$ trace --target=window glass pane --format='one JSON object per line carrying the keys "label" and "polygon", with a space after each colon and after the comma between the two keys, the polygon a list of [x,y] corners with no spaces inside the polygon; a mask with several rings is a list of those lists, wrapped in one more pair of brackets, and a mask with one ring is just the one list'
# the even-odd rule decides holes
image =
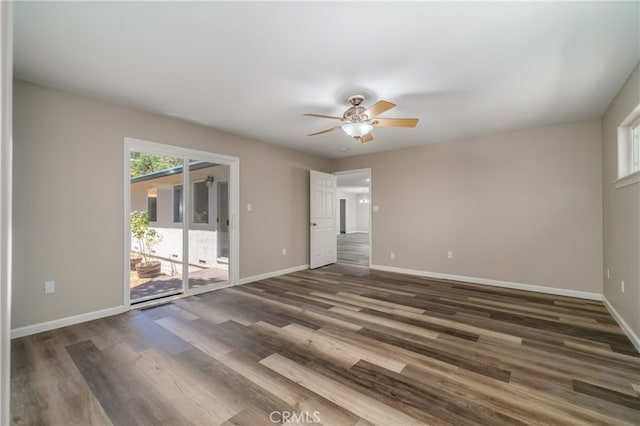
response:
{"label": "window glass pane", "polygon": [[183,193],[182,195],[183,190],[182,185],[175,185],[173,188],[173,223],[182,223],[183,219]]}
{"label": "window glass pane", "polygon": [[150,222],[157,222],[157,199],[158,198],[149,196],[148,199],[148,217]]}
{"label": "window glass pane", "polygon": [[209,223],[209,188],[205,182],[195,182],[193,185],[193,223]]}

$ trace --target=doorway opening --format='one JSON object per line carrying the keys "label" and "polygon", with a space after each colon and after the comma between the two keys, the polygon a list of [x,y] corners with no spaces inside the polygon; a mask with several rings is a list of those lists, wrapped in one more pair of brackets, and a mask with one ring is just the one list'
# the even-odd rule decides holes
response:
{"label": "doorway opening", "polygon": [[145,305],[159,299],[191,295],[227,286],[237,281],[238,230],[233,226],[233,218],[238,212],[238,195],[237,190],[238,162],[236,158],[133,139],[125,138],[125,251],[126,255],[125,300],[129,304]]}
{"label": "doorway opening", "polygon": [[337,262],[347,264],[369,267],[371,262],[371,169],[360,169],[335,173],[337,178],[336,197],[339,201],[336,215],[338,219],[337,228]]}

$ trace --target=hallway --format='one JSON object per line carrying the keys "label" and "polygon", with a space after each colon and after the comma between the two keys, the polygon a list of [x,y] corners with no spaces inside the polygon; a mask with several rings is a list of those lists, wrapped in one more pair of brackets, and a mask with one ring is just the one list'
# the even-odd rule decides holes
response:
{"label": "hallway", "polygon": [[358,233],[340,234],[337,235],[337,259],[338,263],[350,264],[364,266],[369,266],[369,233],[357,232]]}

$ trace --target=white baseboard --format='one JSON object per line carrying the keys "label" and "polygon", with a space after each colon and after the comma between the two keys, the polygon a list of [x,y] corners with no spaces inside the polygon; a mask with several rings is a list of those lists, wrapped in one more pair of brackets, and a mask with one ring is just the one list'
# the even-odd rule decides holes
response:
{"label": "white baseboard", "polygon": [[[68,317],[18,328],[11,330],[11,338],[13,339],[72,325],[118,314],[129,311],[129,308],[122,306],[109,308]],[[239,280],[237,284],[228,284],[215,289],[237,285],[241,285],[290,273],[308,269],[310,265],[306,264],[285,269],[243,278]],[[209,288],[201,292],[213,291]],[[160,303],[166,303],[165,299]]]}
{"label": "white baseboard", "polygon": [[276,271],[268,272],[263,274],[242,278],[238,281],[237,285],[240,285],[274,277],[291,273],[303,270],[309,269],[309,264],[305,264],[289,268]]}
{"label": "white baseboard", "polygon": [[607,308],[618,324],[629,338],[632,343],[640,353],[640,339],[637,334],[636,334],[622,317],[604,295],[602,297],[602,301],[606,308]]}
{"label": "white baseboard", "polygon": [[482,278],[455,275],[432,272],[371,264],[371,269],[400,273],[425,277],[472,283],[512,289],[524,290],[534,292],[558,295],[566,296],[598,301],[602,300],[602,295],[598,293],[585,292],[572,290],[519,283]]}
{"label": "white baseboard", "polygon": [[18,328],[12,329],[11,334],[12,339],[26,336],[38,333],[72,325],[118,314],[128,311],[129,309],[123,306],[118,306],[68,317]]}

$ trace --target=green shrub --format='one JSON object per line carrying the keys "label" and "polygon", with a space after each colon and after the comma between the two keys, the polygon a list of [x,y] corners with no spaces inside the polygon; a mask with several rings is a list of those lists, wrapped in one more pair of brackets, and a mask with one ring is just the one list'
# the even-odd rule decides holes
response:
{"label": "green shrub", "polygon": [[137,241],[145,263],[149,261],[155,248],[162,240],[162,236],[154,229],[149,227],[148,211],[131,211],[130,216],[131,233],[135,240]]}

